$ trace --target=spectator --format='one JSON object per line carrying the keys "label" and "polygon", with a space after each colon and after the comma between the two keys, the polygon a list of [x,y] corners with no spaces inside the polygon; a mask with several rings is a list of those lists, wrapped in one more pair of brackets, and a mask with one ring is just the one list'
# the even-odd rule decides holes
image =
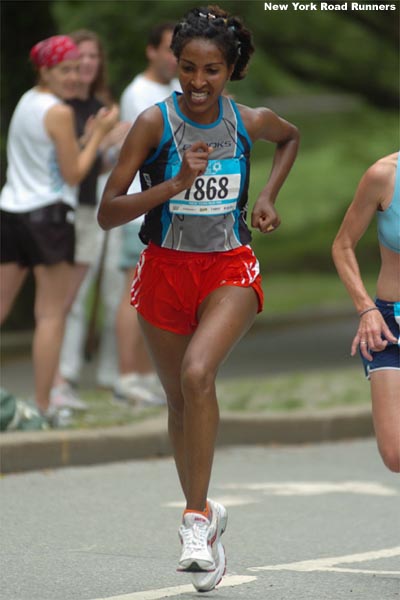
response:
{"label": "spectator", "polygon": [[[130,305],[130,292],[135,269],[140,253],[145,248],[138,235],[144,217],[141,217],[122,227],[122,249],[120,266],[125,274],[125,287],[118,310],[116,324],[120,376],[115,389],[116,397],[134,403],[165,404],[165,396],[148,354],[140,328],[138,324],[136,310]],[[180,90],[179,81],[175,78],[177,67],[176,59],[171,49],[171,43],[174,23],[167,22],[156,25],[150,32],[146,52],[148,63],[145,71],[136,76],[123,93],[121,99],[121,118],[133,124],[141,112],[156,103],[163,100],[175,90]],[[130,188],[130,193],[141,190],[140,179],[137,174]]]}
{"label": "spectator", "polygon": [[84,148],[80,149],[75,131],[73,110],[64,101],[75,97],[78,81],[79,51],[72,39],[67,36],[54,36],[36,44],[31,50],[30,57],[38,73],[38,84],[23,95],[15,110],[10,124],[7,147],[7,178],[0,197],[1,221],[1,304],[0,323],[6,318],[29,270],[33,270],[35,281],[35,327],[33,343],[33,360],[35,376],[35,399],[38,407],[51,421],[56,422],[56,415],[49,407],[50,391],[57,367],[64,329],[66,312],[65,300],[71,283],[74,254],[74,208],[76,204],[76,186],[86,175],[96,159],[98,149],[105,136],[116,123],[118,112],[116,107],[99,111],[93,121],[91,133]]}
{"label": "spectator", "polygon": [[[77,394],[77,387],[83,362],[84,349],[88,326],[86,303],[89,290],[100,269],[104,267],[106,260],[105,251],[107,242],[98,225],[96,219],[98,199],[97,189],[99,173],[109,169],[115,156],[128,130],[127,124],[119,122],[103,140],[95,161],[79,188],[75,222],[75,263],[73,267],[71,284],[66,299],[66,303],[68,314],[58,373],[51,394],[51,405],[57,408],[65,407],[75,410],[81,410],[87,408]],[[75,98],[67,101],[74,111],[76,133],[83,147],[91,131],[94,116],[103,107],[112,106],[111,94],[107,84],[107,75],[105,51],[99,36],[94,32],[87,30],[79,30],[70,34],[79,49],[79,79]],[[114,368],[115,341],[109,338],[115,335],[115,309],[105,311],[104,325],[101,337],[100,357],[98,367],[98,378]],[[101,285],[101,291],[108,310],[110,301],[109,296],[115,294],[115,289],[111,290]]]}

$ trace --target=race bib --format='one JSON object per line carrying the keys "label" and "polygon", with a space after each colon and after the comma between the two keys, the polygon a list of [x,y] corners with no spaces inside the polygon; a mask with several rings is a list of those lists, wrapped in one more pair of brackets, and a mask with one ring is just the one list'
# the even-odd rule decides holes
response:
{"label": "race bib", "polygon": [[[209,160],[206,172],[202,175],[197,177],[190,188],[181,192],[169,200],[169,211],[175,214],[203,216],[218,215],[231,212],[236,209],[240,189],[241,177],[240,164],[239,159],[231,158],[232,159],[214,160]],[[180,164],[174,164],[172,170],[172,176],[174,176],[179,172]]]}

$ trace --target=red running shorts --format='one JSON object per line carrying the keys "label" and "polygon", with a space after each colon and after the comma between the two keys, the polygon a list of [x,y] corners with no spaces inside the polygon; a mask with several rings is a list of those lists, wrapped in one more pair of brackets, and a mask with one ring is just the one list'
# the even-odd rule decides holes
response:
{"label": "red running shorts", "polygon": [[258,299],[258,313],[263,309],[263,294],[258,260],[249,246],[242,246],[236,249],[224,252],[201,253],[172,250],[151,243],[142,253],[138,262],[131,290],[131,303],[146,320],[155,326],[182,335],[191,335],[198,326],[197,314],[198,308],[206,297],[217,288],[224,286],[253,287]]}

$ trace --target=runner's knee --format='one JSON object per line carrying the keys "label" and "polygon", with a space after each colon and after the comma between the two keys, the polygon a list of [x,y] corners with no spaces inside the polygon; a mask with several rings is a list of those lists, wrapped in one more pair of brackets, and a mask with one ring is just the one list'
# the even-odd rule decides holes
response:
{"label": "runner's knee", "polygon": [[215,374],[205,363],[195,360],[197,361],[190,361],[183,365],[181,380],[183,393],[185,400],[189,399],[193,399],[213,393],[215,388]]}

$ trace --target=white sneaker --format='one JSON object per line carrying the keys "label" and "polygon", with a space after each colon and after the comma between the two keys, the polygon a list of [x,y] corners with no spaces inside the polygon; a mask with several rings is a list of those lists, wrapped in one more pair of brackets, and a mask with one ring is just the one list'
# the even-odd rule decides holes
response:
{"label": "white sneaker", "polygon": [[114,391],[116,400],[123,401],[132,404],[141,404],[145,406],[161,406],[166,404],[166,398],[156,375],[154,374],[143,375],[135,373],[130,373],[119,377]]}
{"label": "white sneaker", "polygon": [[180,571],[194,572],[215,571],[215,563],[211,551],[211,541],[216,532],[215,529],[207,518],[198,513],[190,512],[184,515],[182,523],[179,529],[179,534],[182,546],[182,552],[178,569]]}
{"label": "white sneaker", "polygon": [[65,408],[77,411],[84,411],[88,408],[85,402],[82,401],[74,389],[69,383],[66,382],[53,387],[50,393],[50,407],[57,410]]}
{"label": "white sneaker", "polygon": [[211,546],[212,554],[215,564],[215,571],[206,573],[191,573],[191,581],[196,590],[200,592],[205,592],[213,590],[221,581],[226,571],[226,560],[225,551],[220,539],[226,528],[227,524],[227,511],[223,505],[209,499],[208,504],[212,512],[212,528],[216,531],[215,538]]}
{"label": "white sneaker", "polygon": [[50,406],[48,408],[42,415],[46,420],[51,428],[56,428],[54,429],[70,427],[73,422],[72,413],[71,409],[67,408],[57,408]]}

